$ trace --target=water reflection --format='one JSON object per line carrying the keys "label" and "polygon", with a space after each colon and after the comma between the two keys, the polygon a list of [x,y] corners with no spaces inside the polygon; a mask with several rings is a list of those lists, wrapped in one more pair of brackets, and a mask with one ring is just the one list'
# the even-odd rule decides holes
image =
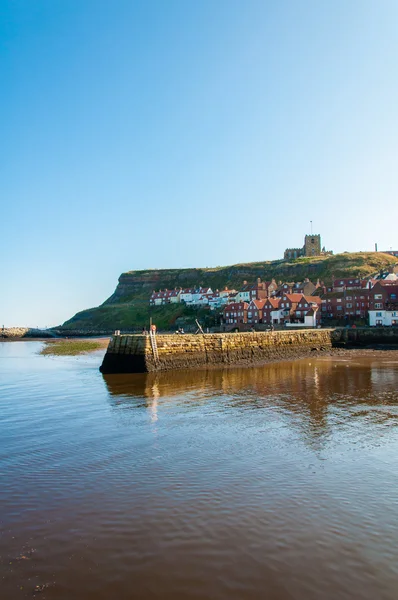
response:
{"label": "water reflection", "polygon": [[271,364],[260,367],[250,368],[219,369],[142,374],[103,375],[113,408],[129,409],[146,407],[150,413],[152,422],[159,420],[159,410],[168,406],[182,406],[190,408],[215,401],[219,403],[219,410],[263,411],[273,418],[277,416],[285,423],[297,430],[306,443],[319,450],[323,448],[322,443],[334,438],[353,425],[352,416],[363,419],[374,424],[393,426],[398,425],[398,361],[382,362],[378,359],[340,360],[323,358]]}
{"label": "water reflection", "polygon": [[371,392],[377,393],[380,388],[390,387],[393,391],[397,386],[397,378],[398,362],[383,363],[378,360],[362,360],[357,362],[348,360],[324,359],[305,360],[270,364],[261,367],[168,372],[143,374],[102,375],[111,396],[127,398],[169,398],[195,390],[200,397],[206,397],[210,392],[214,393],[231,394],[249,389],[255,391],[261,396],[280,394],[292,394],[296,397],[309,403],[327,398],[333,400],[335,394],[358,398],[368,397]]}

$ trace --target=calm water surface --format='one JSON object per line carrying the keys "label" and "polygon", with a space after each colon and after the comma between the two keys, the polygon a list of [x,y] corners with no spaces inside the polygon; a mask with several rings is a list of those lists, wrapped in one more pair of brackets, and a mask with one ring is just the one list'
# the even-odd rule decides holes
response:
{"label": "calm water surface", "polygon": [[[163,599],[198,599],[397,600],[398,588],[398,357],[304,360],[256,368],[141,376],[102,376],[98,369],[103,353],[79,357],[43,357],[37,354],[41,342],[0,343],[0,596],[3,600],[28,598],[88,600]],[[36,586],[44,586],[39,594],[34,592]]]}

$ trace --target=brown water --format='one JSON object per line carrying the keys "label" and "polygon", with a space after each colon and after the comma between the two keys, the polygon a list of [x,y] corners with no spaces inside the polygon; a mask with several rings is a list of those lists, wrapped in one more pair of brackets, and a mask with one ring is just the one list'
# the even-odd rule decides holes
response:
{"label": "brown water", "polygon": [[[102,376],[98,370],[102,354],[70,358],[37,356],[38,342],[0,344],[0,596],[3,600],[28,598],[81,600],[170,599],[268,599],[327,600],[343,599],[396,600],[398,594],[398,352],[365,358],[303,360],[258,368],[158,375]],[[45,586],[36,594],[35,586]]]}

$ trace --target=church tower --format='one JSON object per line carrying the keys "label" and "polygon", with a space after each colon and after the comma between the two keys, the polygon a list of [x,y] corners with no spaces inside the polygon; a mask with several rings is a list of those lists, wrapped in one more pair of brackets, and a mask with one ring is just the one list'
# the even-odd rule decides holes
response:
{"label": "church tower", "polygon": [[308,257],[321,255],[321,238],[320,234],[305,235],[304,248],[304,255]]}

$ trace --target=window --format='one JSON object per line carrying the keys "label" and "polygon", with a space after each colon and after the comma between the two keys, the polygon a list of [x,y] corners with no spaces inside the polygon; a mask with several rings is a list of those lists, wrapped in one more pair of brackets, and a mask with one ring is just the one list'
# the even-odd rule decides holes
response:
{"label": "window", "polygon": [[382,299],[382,294],[375,294],[374,297],[375,301],[376,300]]}
{"label": "window", "polygon": [[383,308],[383,304],[381,303],[375,303],[375,307],[376,309],[380,309]]}
{"label": "window", "polygon": [[351,303],[347,303],[346,306],[348,308],[352,308],[352,304]]}
{"label": "window", "polygon": [[352,300],[352,297],[351,296],[347,296],[346,299],[347,300]]}
{"label": "window", "polygon": [[393,300],[397,299],[396,298],[396,294],[395,293],[391,293],[390,295],[390,299]]}
{"label": "window", "polygon": [[338,300],[336,301],[341,303],[341,299],[336,299]]}
{"label": "window", "polygon": [[382,317],[382,313],[380,312],[376,312],[376,317]]}
{"label": "window", "polygon": [[337,306],[337,311],[342,311],[342,306]]}

